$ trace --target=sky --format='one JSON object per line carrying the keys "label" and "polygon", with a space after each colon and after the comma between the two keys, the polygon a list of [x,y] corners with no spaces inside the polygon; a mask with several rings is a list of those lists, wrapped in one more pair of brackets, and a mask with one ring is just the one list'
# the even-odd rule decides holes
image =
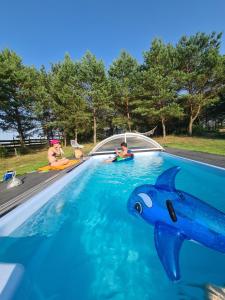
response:
{"label": "sky", "polygon": [[[144,51],[149,50],[153,38],[160,38],[167,43],[176,44],[182,35],[190,35],[200,32],[210,33],[214,31],[223,33],[221,48],[221,54],[225,54],[225,0],[140,0],[136,1],[132,0],[66,0],[62,1],[56,0],[1,0],[0,11],[0,51],[5,48],[10,48],[23,58],[23,62],[27,65],[33,65],[38,68],[44,64],[48,70],[51,64],[63,59],[65,53],[69,53],[74,60],[79,60],[84,54],[88,50],[104,61],[107,67],[117,58],[122,50],[126,50],[141,63]],[[2,133],[0,131],[0,139],[5,138]]]}

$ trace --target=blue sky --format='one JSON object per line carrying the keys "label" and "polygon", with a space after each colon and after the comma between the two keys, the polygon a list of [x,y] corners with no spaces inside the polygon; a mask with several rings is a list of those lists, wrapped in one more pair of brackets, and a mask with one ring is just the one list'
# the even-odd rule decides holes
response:
{"label": "blue sky", "polygon": [[[209,33],[213,31],[224,32],[222,42],[221,53],[225,55],[225,0],[219,0],[141,0],[137,1],[131,0],[68,0],[60,1],[54,0],[2,0],[0,10],[0,50],[7,47],[17,52],[23,59],[25,64],[32,65],[39,67],[43,64],[49,69],[49,63],[62,60],[65,53],[69,52],[73,59],[78,60],[84,55],[85,51],[89,50],[99,58],[103,59],[107,67],[119,54],[121,50],[125,49],[141,62],[143,51],[148,49],[153,38],[161,38],[166,42],[176,43],[181,36],[194,34],[199,31]],[[0,139],[4,135],[0,133]]]}
{"label": "blue sky", "polygon": [[[80,59],[87,49],[92,51],[98,58],[102,58],[107,66],[118,56],[121,50],[125,49],[142,62],[142,52],[148,49],[153,38],[159,37],[168,42],[176,43],[181,36],[185,34],[189,35],[201,31],[209,33],[213,30],[219,32],[225,30],[225,0],[219,0],[143,0],[136,1],[128,0],[66,0],[62,1],[52,0],[2,0],[0,12],[0,49],[7,47],[12,49],[22,56],[26,64],[33,64],[38,67],[42,64],[48,66],[50,62],[55,62],[61,60],[66,52],[70,53],[73,59]],[[220,52],[225,53],[225,32]]]}

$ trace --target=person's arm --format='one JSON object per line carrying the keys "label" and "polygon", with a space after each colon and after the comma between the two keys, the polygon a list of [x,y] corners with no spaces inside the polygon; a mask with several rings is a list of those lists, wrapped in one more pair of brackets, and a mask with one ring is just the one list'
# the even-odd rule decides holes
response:
{"label": "person's arm", "polygon": [[53,150],[50,148],[48,151],[48,160],[50,164],[57,161],[56,157],[53,155],[55,154]]}
{"label": "person's arm", "polygon": [[118,152],[118,154],[117,155],[121,157],[124,157],[124,153],[122,152]]}
{"label": "person's arm", "polygon": [[120,152],[119,154],[118,148],[115,148],[115,152],[117,156],[120,156]]}
{"label": "person's arm", "polygon": [[65,155],[63,150],[60,146],[60,154],[62,158],[65,158]]}

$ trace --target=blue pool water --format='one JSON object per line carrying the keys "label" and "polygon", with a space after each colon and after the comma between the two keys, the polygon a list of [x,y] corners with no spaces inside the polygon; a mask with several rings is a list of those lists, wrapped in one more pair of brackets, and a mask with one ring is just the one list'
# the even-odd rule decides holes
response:
{"label": "blue pool water", "polygon": [[125,299],[134,300],[197,299],[205,299],[206,284],[225,285],[225,256],[219,253],[194,243],[185,241],[181,249],[180,262],[182,280],[176,284],[169,281],[158,258],[154,244],[153,227],[143,221],[128,214],[126,205],[129,196],[135,187],[147,183],[154,184],[157,176],[170,167],[178,165],[182,168],[176,179],[176,187],[194,195],[221,210],[225,212],[225,171],[208,167],[176,158],[164,153],[151,154],[137,156],[134,160],[121,164],[117,163],[107,164],[103,163],[101,159],[93,160],[92,165],[77,178],[73,178],[66,187],[8,237],[0,237],[0,262],[21,263],[24,267],[26,272],[21,284],[14,298],[16,300],[61,300],[73,299],[84,300],[89,299],[93,300],[110,299],[120,300]]}

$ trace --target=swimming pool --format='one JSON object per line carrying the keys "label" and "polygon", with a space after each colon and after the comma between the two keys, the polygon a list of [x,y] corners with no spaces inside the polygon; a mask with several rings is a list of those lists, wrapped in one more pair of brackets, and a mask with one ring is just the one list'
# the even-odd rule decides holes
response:
{"label": "swimming pool", "polygon": [[169,281],[158,258],[154,244],[153,227],[139,219],[132,216],[127,212],[127,199],[135,187],[147,183],[154,184],[156,179],[162,172],[170,167],[178,165],[182,168],[176,179],[176,187],[196,196],[220,210],[225,211],[225,194],[224,190],[225,176],[225,170],[197,163],[160,152],[153,153],[137,154],[134,160],[121,164],[104,164],[102,156],[92,158],[44,191],[35,201],[40,207],[43,200],[47,202],[23,223],[22,214],[26,220],[31,207],[28,201],[1,219],[0,224],[0,261],[6,263],[13,263],[22,265],[24,269],[24,275],[13,297],[14,300],[39,299],[85,299],[139,299],[204,299],[205,284],[210,283],[223,285],[225,281],[225,255],[185,240],[181,250],[180,261],[182,280],[176,284]]}

